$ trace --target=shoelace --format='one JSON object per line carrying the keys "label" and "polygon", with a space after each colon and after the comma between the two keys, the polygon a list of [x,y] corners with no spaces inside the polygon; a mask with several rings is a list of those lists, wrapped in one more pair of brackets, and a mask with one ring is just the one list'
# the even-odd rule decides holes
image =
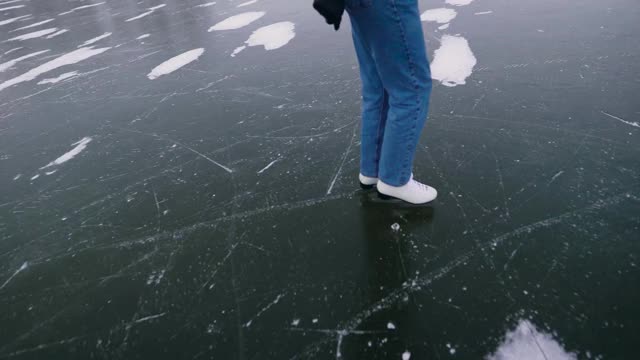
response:
{"label": "shoelace", "polygon": [[428,186],[422,183],[418,182],[414,180],[415,183],[419,185],[423,191],[428,191]]}

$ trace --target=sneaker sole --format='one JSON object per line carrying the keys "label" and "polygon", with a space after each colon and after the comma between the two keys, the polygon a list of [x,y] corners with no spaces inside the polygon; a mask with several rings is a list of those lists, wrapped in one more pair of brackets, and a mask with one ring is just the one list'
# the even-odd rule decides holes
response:
{"label": "sneaker sole", "polygon": [[374,188],[376,186],[374,185],[367,185],[360,182],[359,185],[360,183],[360,188],[364,190],[370,190]]}
{"label": "sneaker sole", "polygon": [[393,204],[398,203],[403,204],[407,206],[415,206],[417,207],[429,205],[433,203],[437,198],[427,202],[423,203],[416,204],[408,202],[404,200],[388,195],[382,193],[378,191],[377,190],[377,194],[379,199],[385,201],[383,202],[395,203]]}

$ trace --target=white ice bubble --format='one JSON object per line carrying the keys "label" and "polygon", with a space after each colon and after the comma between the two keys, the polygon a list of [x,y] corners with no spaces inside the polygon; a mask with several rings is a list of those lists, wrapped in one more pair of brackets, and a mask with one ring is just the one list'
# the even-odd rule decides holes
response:
{"label": "white ice bubble", "polygon": [[204,52],[204,48],[198,48],[183,53],[172,58],[164,62],[152,69],[152,70],[147,76],[151,81],[161,76],[169,74],[198,59]]}
{"label": "white ice bubble", "polygon": [[411,353],[409,351],[405,351],[402,355],[402,360],[410,360],[411,356]]}
{"label": "white ice bubble", "polygon": [[486,360],[545,360],[549,359],[560,360],[577,360],[576,354],[568,352],[549,334],[539,331],[529,320],[520,320],[517,326],[514,330],[507,332],[503,341],[495,352],[485,357]]}
{"label": "white ice bubble", "polygon": [[433,60],[431,66],[432,78],[441,82],[443,85],[451,87],[465,84],[467,79],[472,73],[473,69],[477,62],[476,58],[470,48],[467,40],[463,37],[457,36],[444,35],[441,40],[441,46],[435,51]]}
{"label": "white ice bubble", "polygon": [[216,24],[208,29],[209,32],[215,31],[232,30],[241,28],[248,25],[264,16],[266,12],[248,12],[232,16]]}

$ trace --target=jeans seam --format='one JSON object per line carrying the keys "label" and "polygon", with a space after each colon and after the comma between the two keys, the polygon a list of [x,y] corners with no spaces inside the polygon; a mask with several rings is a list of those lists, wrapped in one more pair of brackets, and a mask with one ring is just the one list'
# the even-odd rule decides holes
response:
{"label": "jeans seam", "polygon": [[[414,89],[418,90],[417,78],[415,71],[415,65],[411,57],[405,30],[402,25],[395,0],[390,0],[391,5],[399,28],[405,50],[411,73]],[[415,116],[411,128],[410,135],[412,142],[415,135],[420,109],[420,97],[416,90],[416,105]],[[404,152],[403,163],[403,168],[400,175],[402,179],[408,175],[404,173],[410,164],[408,164],[411,153],[411,141]]]}
{"label": "jeans seam", "polygon": [[379,173],[379,167],[380,155],[382,146],[381,139],[381,132],[383,128],[382,124],[382,120],[385,116],[384,112],[385,104],[385,90],[383,86],[382,91],[382,100],[380,108],[380,117],[378,123],[376,137],[376,145],[375,160],[377,173]]}

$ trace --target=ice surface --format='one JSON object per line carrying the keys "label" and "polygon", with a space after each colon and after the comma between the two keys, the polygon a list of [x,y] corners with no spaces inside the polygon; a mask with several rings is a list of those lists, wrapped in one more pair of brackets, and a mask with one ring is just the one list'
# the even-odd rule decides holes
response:
{"label": "ice surface", "polygon": [[204,52],[204,48],[198,48],[185,52],[170,59],[153,68],[151,72],[147,76],[151,81],[161,76],[169,74],[192,62],[197,60]]}
{"label": "ice surface", "polygon": [[443,85],[451,87],[465,84],[467,79],[472,73],[474,67],[477,61],[465,38],[458,36],[444,35],[441,40],[441,46],[435,51],[433,60],[431,66],[432,75],[433,79],[440,81]]}
{"label": "ice surface", "polygon": [[232,16],[220,22],[209,28],[209,32],[215,31],[232,30],[241,28],[246,26],[259,19],[265,15],[265,12],[247,12]]}

